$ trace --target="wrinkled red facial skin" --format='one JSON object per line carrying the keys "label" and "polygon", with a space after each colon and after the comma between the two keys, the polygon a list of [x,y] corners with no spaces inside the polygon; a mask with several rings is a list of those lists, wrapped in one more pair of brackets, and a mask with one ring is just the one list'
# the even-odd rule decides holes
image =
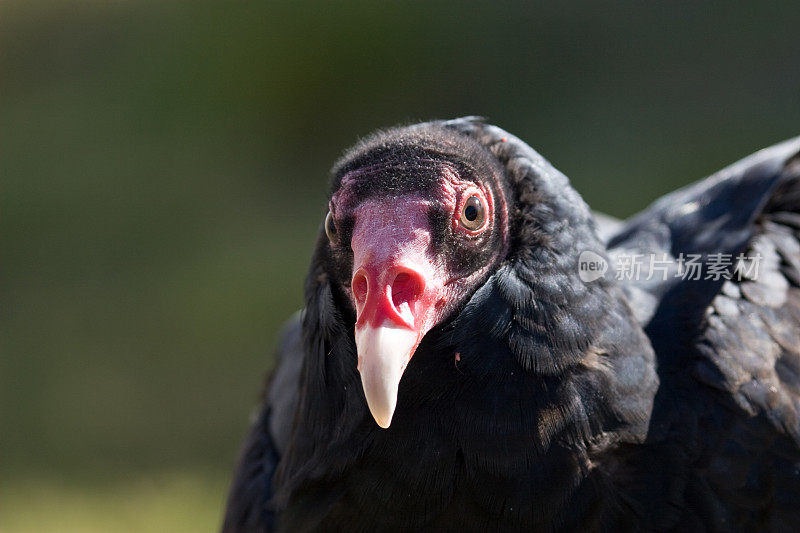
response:
{"label": "wrinkled red facial skin", "polygon": [[389,200],[373,198],[362,203],[354,210],[355,222],[351,239],[354,270],[351,286],[352,295],[357,313],[356,327],[367,324],[377,327],[388,321],[393,325],[418,330],[424,327],[431,310],[436,308],[443,296],[443,280],[434,258],[428,252],[431,239],[427,218],[429,202],[415,196],[404,196]]}
{"label": "wrinkled red facial skin", "polygon": [[[471,181],[459,179],[454,171],[444,166],[438,193],[434,199],[424,198],[418,194],[405,194],[397,196],[373,196],[356,203],[348,188],[348,181],[359,177],[344,176],[340,188],[331,200],[330,211],[338,216],[351,215],[353,223],[350,243],[353,253],[353,266],[350,295],[357,315],[356,327],[385,325],[411,329],[417,333],[416,347],[426,332],[445,318],[451,303],[463,294],[477,278],[481,278],[490,265],[481,268],[466,277],[456,276],[449,272],[445,258],[436,256],[431,249],[432,231],[429,214],[434,205],[451,213],[451,231],[465,239],[472,239],[489,230],[494,222],[495,199],[487,188]],[[459,223],[461,210],[469,197],[475,195],[481,199],[486,213],[484,225],[472,232]],[[504,201],[500,218],[505,230],[506,218]]]}

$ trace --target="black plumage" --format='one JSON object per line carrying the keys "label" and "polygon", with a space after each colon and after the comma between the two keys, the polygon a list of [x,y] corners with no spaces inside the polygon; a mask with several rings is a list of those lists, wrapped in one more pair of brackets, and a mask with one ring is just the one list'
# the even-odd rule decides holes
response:
{"label": "black plumage", "polygon": [[[434,208],[430,225],[443,233],[436,241],[450,268],[463,273],[489,264],[422,339],[400,381],[395,416],[387,430],[378,427],[369,412],[359,376],[353,329],[357,314],[349,297],[353,258],[346,245],[352,228],[341,222],[341,247],[331,246],[322,229],[306,283],[306,308],[287,325],[263,405],[244,446],[230,494],[223,530],[227,532],[263,531],[484,530],[569,531],[800,531],[800,138],[764,150],[700,182],[665,197],[625,223],[594,216],[566,178],[521,140],[478,119],[468,118],[396,129],[366,139],[334,168],[333,194],[348,171],[370,168],[370,181],[359,182],[358,198],[430,189],[437,162],[452,163],[461,177],[481,183],[508,202],[508,239],[491,232],[477,241],[452,242]],[[674,265],[688,255],[761,255],[758,275],[730,272],[718,279],[691,280],[674,274],[623,279],[608,275],[586,283],[579,275],[578,257],[588,251],[609,262],[611,270],[631,254],[655,254]]]}

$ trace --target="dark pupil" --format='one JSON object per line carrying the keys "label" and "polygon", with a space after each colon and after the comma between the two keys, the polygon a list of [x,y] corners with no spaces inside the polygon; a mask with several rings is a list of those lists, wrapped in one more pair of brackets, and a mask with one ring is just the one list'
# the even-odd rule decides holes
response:
{"label": "dark pupil", "polygon": [[478,216],[478,212],[477,208],[473,205],[468,205],[465,209],[464,214],[465,218],[470,221],[474,221],[476,220]]}
{"label": "dark pupil", "polygon": [[328,231],[333,234],[336,233],[336,229],[335,224],[334,224],[332,219],[329,219],[328,224]]}

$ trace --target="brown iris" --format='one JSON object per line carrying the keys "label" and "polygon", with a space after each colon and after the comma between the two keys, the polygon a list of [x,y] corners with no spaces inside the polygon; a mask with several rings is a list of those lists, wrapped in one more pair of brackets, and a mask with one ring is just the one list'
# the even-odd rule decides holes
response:
{"label": "brown iris", "polygon": [[472,195],[465,203],[460,214],[459,221],[462,226],[468,230],[475,231],[481,228],[484,224],[486,216],[485,213],[485,209],[481,200],[477,195]]}
{"label": "brown iris", "polygon": [[325,219],[324,225],[326,234],[329,239],[331,243],[335,243],[338,239],[338,234],[336,226],[331,212],[329,211]]}

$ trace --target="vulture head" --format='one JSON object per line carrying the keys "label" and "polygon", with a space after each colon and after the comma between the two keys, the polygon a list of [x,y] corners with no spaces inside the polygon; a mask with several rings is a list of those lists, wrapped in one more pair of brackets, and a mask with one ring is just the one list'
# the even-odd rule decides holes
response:
{"label": "vulture head", "polygon": [[583,250],[605,254],[595,235],[588,209],[563,176],[525,144],[503,131],[471,118],[445,122],[432,122],[380,132],[354,146],[334,167],[330,200],[314,263],[322,271],[310,275],[312,301],[321,280],[328,284],[333,302],[321,313],[337,315],[354,342],[357,368],[369,410],[378,426],[389,428],[397,406],[399,385],[421,342],[435,329],[440,355],[465,364],[479,373],[482,366],[494,372],[509,365],[497,364],[499,343],[519,365],[545,373],[557,371],[583,355],[603,319],[599,314],[605,294],[602,281],[591,288],[579,281],[576,260]]}
{"label": "vulture head", "polygon": [[336,166],[334,187],[325,224],[336,283],[357,316],[354,329],[360,375],[369,409],[380,427],[389,427],[395,408],[399,383],[405,369],[425,334],[463,305],[507,253],[510,232],[507,196],[502,168],[488,150],[454,130],[430,127],[387,132],[363,143]]}

